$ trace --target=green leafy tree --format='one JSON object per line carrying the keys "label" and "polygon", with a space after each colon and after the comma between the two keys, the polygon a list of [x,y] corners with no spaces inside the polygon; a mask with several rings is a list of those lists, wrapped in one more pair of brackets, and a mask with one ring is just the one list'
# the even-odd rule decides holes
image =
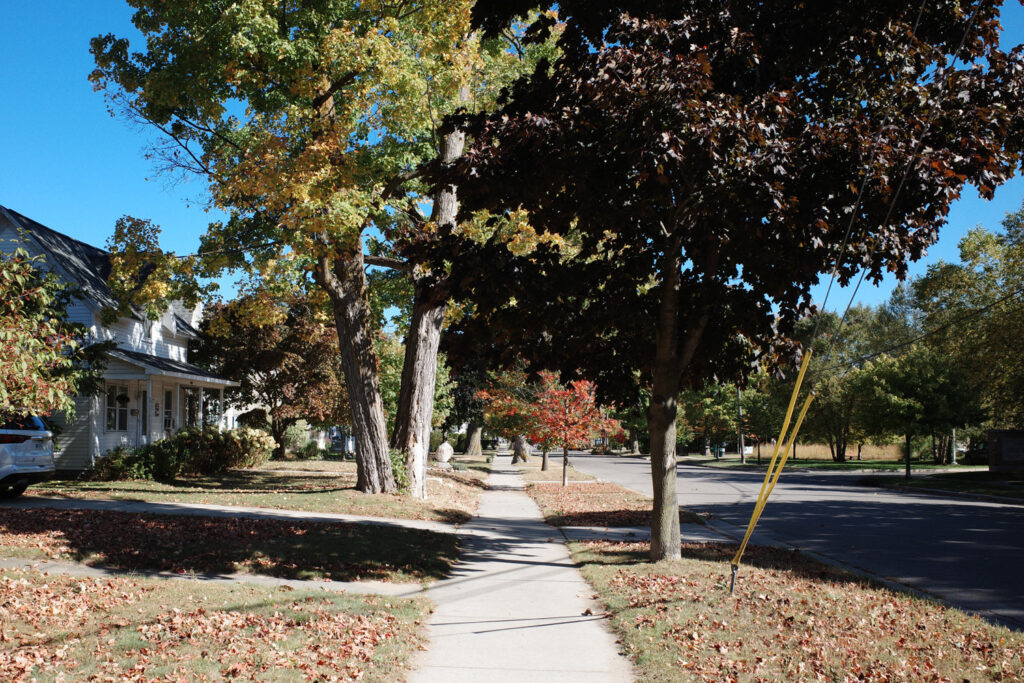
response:
{"label": "green leafy tree", "polygon": [[989,422],[994,427],[1004,428],[1018,426],[1024,422],[1024,362],[1017,341],[1024,336],[1024,301],[1020,295],[1024,288],[1024,208],[1004,218],[1002,234],[978,228],[971,230],[960,243],[960,264],[941,263],[930,267],[926,275],[914,282],[912,288],[915,303],[920,315],[926,319],[924,326],[931,333],[925,342],[967,373],[975,393],[979,393]]}
{"label": "green leafy tree", "polygon": [[903,435],[905,440],[906,478],[910,477],[911,442],[914,436],[931,436],[948,434],[954,427],[962,427],[978,418],[980,414],[978,402],[972,401],[965,371],[925,345],[915,345],[898,358],[883,356],[877,360],[873,369],[873,393],[869,396],[873,403],[874,428],[877,432],[885,430]]}
{"label": "green leafy tree", "polygon": [[694,434],[699,435],[702,440],[705,454],[709,454],[712,446],[737,437],[738,416],[735,386],[730,384],[711,383],[699,390],[689,390],[682,393],[680,400],[687,424],[691,425]]}
{"label": "green leafy tree", "polygon": [[31,256],[20,247],[10,255],[0,254],[0,421],[15,416],[37,415],[50,416],[60,411],[70,420],[74,415],[74,396],[94,393],[102,384],[102,374],[105,364],[102,353],[109,345],[84,345],[85,327],[67,321],[67,308],[74,291],[52,274],[45,272],[43,258]]}
{"label": "green leafy tree", "polygon": [[[170,170],[198,174],[208,181],[212,204],[230,214],[229,220],[212,224],[203,239],[200,275],[243,268],[272,288],[280,265],[298,261],[330,300],[337,330],[358,455],[358,488],[367,492],[395,491],[375,350],[374,312],[367,290],[366,267],[372,265],[405,271],[414,286],[399,413],[392,441],[413,458],[412,443],[427,444],[431,420],[438,339],[448,299],[447,272],[407,257],[408,246],[429,244],[436,221],[452,221],[457,203],[452,187],[426,188],[417,181],[419,162],[436,157],[448,163],[462,153],[464,134],[457,128],[438,125],[455,107],[481,108],[491,102],[504,83],[532,65],[502,37],[484,40],[469,25],[470,1],[367,2],[348,0],[292,4],[275,0],[164,2],[160,0],[128,0],[136,10],[132,22],[145,38],[145,51],[133,53],[128,40],[111,35],[96,37],[91,46],[97,67],[90,78],[126,117],[157,128],[164,137],[154,156]],[[122,282],[126,293],[176,295],[176,288],[138,286],[129,261]],[[170,261],[149,242],[140,242],[145,261],[158,263],[151,276],[180,272],[161,265]],[[385,238],[366,254],[364,248],[372,228]]]}
{"label": "green leafy tree", "polygon": [[[873,282],[889,271],[902,278],[909,262],[935,241],[951,203],[969,182],[987,196],[1018,169],[1022,123],[1018,102],[1022,89],[1022,54],[998,50],[998,2],[926,3],[918,22],[920,3],[868,0],[840,5],[802,2],[654,3],[637,0],[568,0],[557,5],[564,26],[559,59],[516,84],[495,112],[459,120],[474,140],[461,158],[436,170],[439,181],[456,183],[464,212],[483,209],[499,214],[525,209],[537,234],[559,236],[574,246],[572,252],[543,244],[524,259],[495,246],[448,238],[435,255],[477,275],[466,289],[476,308],[476,329],[510,340],[536,367],[556,367],[594,380],[607,396],[632,384],[638,371],[652,389],[648,408],[654,501],[652,559],[679,557],[674,431],[680,390],[715,378],[745,375],[756,352],[791,355],[785,340],[810,303],[810,288],[835,265],[841,285],[865,269]],[[538,2],[478,2],[474,16],[485,31],[494,31]],[[540,38],[557,20],[545,15],[532,29]],[[857,224],[845,241],[851,215]]]}

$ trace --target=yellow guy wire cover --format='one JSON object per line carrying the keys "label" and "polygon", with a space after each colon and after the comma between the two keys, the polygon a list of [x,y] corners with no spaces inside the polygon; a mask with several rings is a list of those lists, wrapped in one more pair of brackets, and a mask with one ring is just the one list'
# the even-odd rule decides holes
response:
{"label": "yellow guy wire cover", "polygon": [[805,415],[810,402],[810,395],[802,408],[792,434],[788,435],[788,443],[782,460],[776,469],[776,465],[783,445],[787,440],[787,433],[795,408],[800,389],[810,362],[812,350],[808,349],[803,358],[780,433],[767,468],[763,482],[744,538],[731,563],[733,567],[737,567],[766,501],[777,480],[783,464],[788,457],[793,442]]}

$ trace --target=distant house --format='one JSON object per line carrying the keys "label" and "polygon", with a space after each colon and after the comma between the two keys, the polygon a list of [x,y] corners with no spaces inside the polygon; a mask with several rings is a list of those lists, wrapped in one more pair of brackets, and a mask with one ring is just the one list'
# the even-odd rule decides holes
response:
{"label": "distant house", "polygon": [[203,312],[175,304],[154,322],[138,311],[107,326],[102,324],[101,311],[118,305],[105,281],[110,271],[109,254],[42,225],[9,208],[0,206],[0,252],[8,254],[20,247],[32,255],[44,255],[46,269],[79,288],[81,296],[68,307],[68,318],[87,327],[89,343],[112,340],[117,347],[109,351],[103,396],[82,396],[75,398],[76,416],[72,424],[56,420],[63,430],[57,441],[57,470],[75,471],[87,468],[97,458],[119,445],[136,446],[151,443],[189,425],[214,424],[229,427],[222,410],[224,388],[236,383],[188,363],[188,342],[199,335],[196,328]]}

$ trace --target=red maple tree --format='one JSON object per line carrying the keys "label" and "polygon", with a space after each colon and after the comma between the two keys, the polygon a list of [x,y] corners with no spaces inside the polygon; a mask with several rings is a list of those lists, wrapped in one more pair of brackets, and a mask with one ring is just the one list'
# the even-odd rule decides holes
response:
{"label": "red maple tree", "polygon": [[529,437],[546,449],[560,446],[563,451],[563,469],[562,484],[567,486],[568,449],[586,447],[595,434],[619,431],[618,421],[607,416],[596,401],[594,383],[583,380],[574,381],[567,386],[560,383],[556,374],[551,372],[542,372],[540,376],[540,385],[531,410],[532,417]]}

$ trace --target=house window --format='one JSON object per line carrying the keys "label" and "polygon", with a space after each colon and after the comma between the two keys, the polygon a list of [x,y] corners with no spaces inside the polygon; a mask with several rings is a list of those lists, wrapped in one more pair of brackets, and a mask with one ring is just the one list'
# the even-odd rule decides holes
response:
{"label": "house window", "polygon": [[129,397],[127,387],[122,385],[108,385],[106,395],[106,431],[127,431],[127,425]]}

